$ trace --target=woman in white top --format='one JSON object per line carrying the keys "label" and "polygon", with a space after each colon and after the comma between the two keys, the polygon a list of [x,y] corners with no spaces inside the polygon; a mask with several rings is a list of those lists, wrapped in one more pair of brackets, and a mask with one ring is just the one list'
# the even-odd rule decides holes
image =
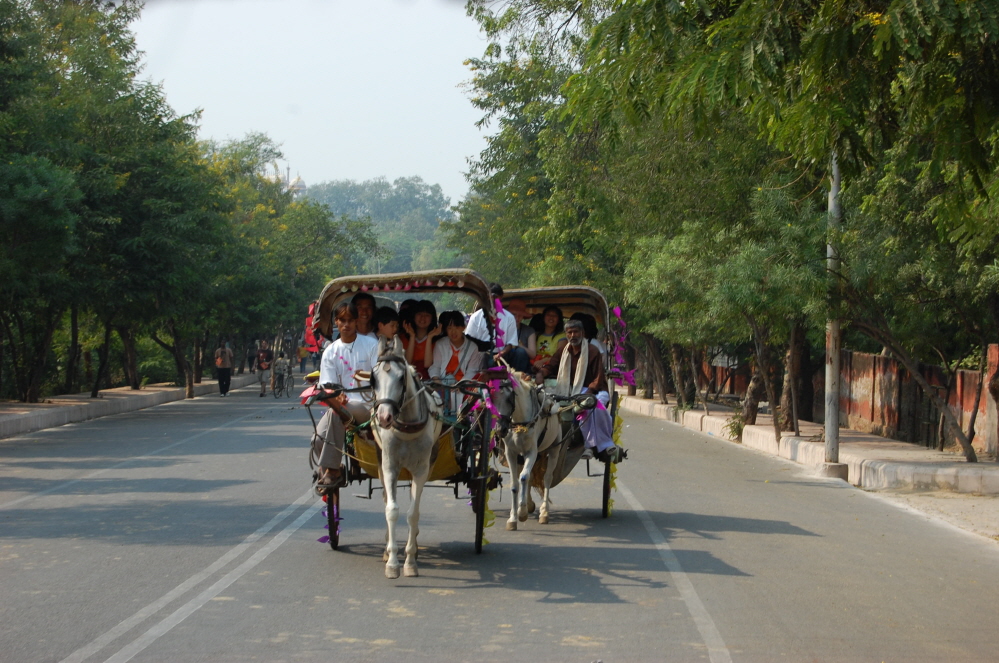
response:
{"label": "woman in white top", "polygon": [[[450,375],[456,382],[464,378],[472,378],[481,370],[483,355],[476,344],[465,337],[465,317],[460,311],[445,311],[440,315],[439,324],[446,334],[437,340],[433,349],[433,360],[428,372],[433,379],[442,379]],[[453,392],[450,406],[453,412],[460,403],[460,393]]]}

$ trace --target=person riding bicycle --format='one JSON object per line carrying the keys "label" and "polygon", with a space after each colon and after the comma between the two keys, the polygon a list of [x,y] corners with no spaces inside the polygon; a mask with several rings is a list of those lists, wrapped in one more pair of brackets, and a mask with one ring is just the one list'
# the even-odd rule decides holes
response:
{"label": "person riding bicycle", "polygon": [[274,384],[274,391],[278,393],[282,392],[286,383],[285,377],[290,373],[290,363],[285,357],[284,352],[279,352],[278,359],[274,362],[273,367],[275,381]]}

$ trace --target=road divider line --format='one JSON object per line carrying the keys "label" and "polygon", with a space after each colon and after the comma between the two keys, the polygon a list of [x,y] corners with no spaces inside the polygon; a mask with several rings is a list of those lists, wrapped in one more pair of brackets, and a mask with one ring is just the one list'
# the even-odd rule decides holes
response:
{"label": "road divider line", "polygon": [[318,500],[291,524],[273,538],[248,559],[208,588],[128,645],[109,658],[105,663],[126,663],[207,603],[264,560],[281,545],[325,504]]}
{"label": "road divider line", "polygon": [[158,612],[197,585],[230,563],[263,537],[304,503],[314,496],[314,491],[310,488],[306,493],[206,568],[189,578],[157,600],[143,608],[91,642],[73,652],[59,663],[81,663],[139,624]]}
{"label": "road divider line", "polygon": [[259,411],[254,411],[223,424],[200,432],[182,440],[143,455],[134,457],[103,469],[92,472],[80,478],[67,481],[54,481],[52,487],[35,493],[30,494],[6,503],[0,504],[0,510],[43,496],[50,494],[89,479],[94,478],[112,470],[120,468],[137,461],[153,457],[168,450],[187,443],[211,433],[228,427],[250,417],[259,415]]}
{"label": "road divider line", "polygon": [[694,587],[662,533],[631,491],[618,478],[617,487],[627,500],[645,527],[653,543],[656,547],[699,632],[707,648],[711,663],[732,663],[731,655],[712,618],[697,593]]}

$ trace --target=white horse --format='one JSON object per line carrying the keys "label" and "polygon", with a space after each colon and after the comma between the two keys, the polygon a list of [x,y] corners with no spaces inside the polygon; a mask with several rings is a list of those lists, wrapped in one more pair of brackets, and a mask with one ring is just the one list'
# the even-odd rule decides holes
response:
{"label": "white horse", "polygon": [[[508,379],[500,381],[491,388],[491,397],[499,414],[499,433],[503,441],[506,459],[511,471],[511,488],[512,500],[509,518],[506,525],[506,530],[517,530],[517,521],[524,522],[533,508],[530,492],[529,480],[539,455],[558,448],[554,443],[560,438],[559,418],[551,400],[535,386],[526,374],[510,371]],[[550,503],[549,492],[555,465],[554,459],[549,458],[545,475],[545,484],[539,518],[541,524],[548,524]],[[523,457],[523,465],[518,461],[518,457]]]}
{"label": "white horse", "polygon": [[400,571],[395,531],[399,511],[396,495],[399,473],[405,467],[411,474],[411,504],[407,518],[409,529],[403,573],[408,577],[418,576],[417,562],[419,523],[419,506],[422,492],[430,470],[433,448],[441,432],[440,407],[431,394],[423,386],[413,368],[407,364],[401,342],[397,336],[391,346],[384,338],[379,339],[378,359],[370,374],[375,397],[372,407],[372,431],[381,450],[381,477],[386,505],[387,535],[385,557],[386,562],[385,573],[387,578],[394,579],[399,577]]}

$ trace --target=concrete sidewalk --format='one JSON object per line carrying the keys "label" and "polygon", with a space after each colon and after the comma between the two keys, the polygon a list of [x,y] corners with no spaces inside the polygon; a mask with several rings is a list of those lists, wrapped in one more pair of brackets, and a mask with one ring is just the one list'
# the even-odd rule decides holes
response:
{"label": "concrete sidewalk", "polygon": [[[868,490],[919,491],[945,491],[981,495],[999,495],[999,462],[967,463],[961,455],[932,450],[917,445],[841,428],[840,435],[840,462],[849,466],[849,483]],[[744,427],[741,443],[745,446],[816,468],[824,464],[824,448],[821,425],[808,422],[800,422],[800,437],[784,434],[777,445],[770,416],[759,415],[756,425]],[[736,442],[727,427],[734,411],[722,405],[711,404],[707,415],[700,406],[692,410],[679,411],[675,405],[665,405],[655,401],[620,395],[620,409],[666,420],[705,434]]]}
{"label": "concrete sidewalk", "polygon": [[[145,385],[139,392],[126,387],[100,391],[99,399],[91,399],[89,393],[55,396],[41,403],[31,404],[16,402],[0,402],[0,439],[34,431],[115,414],[133,411],[185,398],[185,389],[176,387],[171,384]],[[204,380],[194,386],[196,396],[218,393],[217,380]],[[230,388],[235,389],[257,383],[256,374],[233,375]]]}

